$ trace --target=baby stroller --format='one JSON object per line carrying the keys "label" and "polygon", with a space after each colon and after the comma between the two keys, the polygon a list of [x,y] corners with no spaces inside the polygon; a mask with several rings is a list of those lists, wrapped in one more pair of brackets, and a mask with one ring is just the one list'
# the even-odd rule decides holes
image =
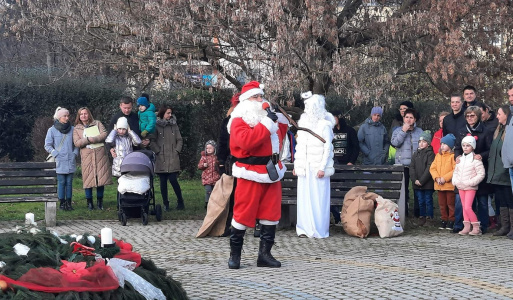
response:
{"label": "baby stroller", "polygon": [[129,153],[123,160],[120,167],[120,171],[122,175],[118,180],[118,191],[117,195],[118,213],[118,218],[122,225],[126,225],[128,217],[141,217],[143,225],[147,225],[150,212],[156,216],[157,221],[161,221],[162,217],[162,209],[161,205],[155,205],[155,198],[153,181],[154,173],[154,167],[155,155],[152,151],[146,150]]}

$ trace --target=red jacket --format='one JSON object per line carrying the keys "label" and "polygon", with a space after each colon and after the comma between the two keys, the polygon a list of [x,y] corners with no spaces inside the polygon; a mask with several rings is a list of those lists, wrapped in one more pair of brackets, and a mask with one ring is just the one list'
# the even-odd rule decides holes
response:
{"label": "red jacket", "polygon": [[[213,185],[220,179],[219,168],[218,160],[215,154],[208,155],[203,150],[201,153],[201,158],[198,164],[198,169],[203,170],[202,175],[202,185]],[[204,163],[207,163],[207,167],[204,166]]]}
{"label": "red jacket", "polygon": [[[281,143],[286,134],[288,127],[288,122],[282,114],[278,114],[278,123],[274,123],[270,118],[265,117],[255,126],[251,127],[239,117],[232,120],[230,131],[230,145],[231,155],[237,158],[260,157],[279,153],[282,146]],[[256,165],[248,164],[237,161],[233,166],[232,173],[235,177],[262,183],[271,183],[276,182],[282,179],[286,169],[285,165],[280,161],[275,165],[279,176],[279,180],[271,181],[267,173],[266,165]]]}
{"label": "red jacket", "polygon": [[441,144],[441,139],[443,136],[443,131],[444,130],[440,129],[433,135],[433,138],[431,144],[432,147],[435,154],[435,155],[439,153],[439,151]]}

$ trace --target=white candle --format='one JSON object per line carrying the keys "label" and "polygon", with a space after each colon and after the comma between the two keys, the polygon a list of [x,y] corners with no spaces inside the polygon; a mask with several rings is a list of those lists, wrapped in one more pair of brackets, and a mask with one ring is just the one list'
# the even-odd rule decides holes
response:
{"label": "white candle", "polygon": [[26,213],[25,218],[25,223],[28,225],[30,225],[34,223],[34,214],[32,213]]}
{"label": "white candle", "polygon": [[105,228],[101,229],[101,243],[102,247],[107,244],[109,245],[113,243],[112,234],[112,229],[108,228]]}

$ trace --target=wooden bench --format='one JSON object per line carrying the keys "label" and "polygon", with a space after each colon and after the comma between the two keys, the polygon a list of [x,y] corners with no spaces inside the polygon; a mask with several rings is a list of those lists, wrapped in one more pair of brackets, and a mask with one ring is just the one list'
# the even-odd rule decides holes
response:
{"label": "wooden bench", "polygon": [[[405,218],[405,193],[404,166],[398,165],[379,165],[375,166],[359,165],[347,166],[349,165],[334,165],[335,173],[330,177],[331,197],[331,205],[342,205],[345,194],[352,188],[356,186],[367,186],[367,191],[376,193],[387,199],[394,201],[399,205],[399,211],[402,226],[404,226]],[[292,175],[293,164],[287,164],[287,170],[282,181],[282,216],[280,221],[281,227],[295,226],[297,213],[297,177]]]}
{"label": "wooden bench", "polygon": [[45,202],[45,216],[46,226],[56,226],[56,209],[58,200],[57,195],[56,162],[14,162],[12,163],[0,163],[0,203],[41,202]]}

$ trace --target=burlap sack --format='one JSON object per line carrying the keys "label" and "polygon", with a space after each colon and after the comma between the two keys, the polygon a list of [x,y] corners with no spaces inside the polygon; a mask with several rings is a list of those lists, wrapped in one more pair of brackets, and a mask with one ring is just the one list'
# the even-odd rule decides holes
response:
{"label": "burlap sack", "polygon": [[375,223],[379,231],[379,234],[381,238],[397,236],[403,233],[403,229],[400,222],[399,207],[397,204],[390,200],[384,199],[380,196],[376,199],[377,205],[375,212]]}
{"label": "burlap sack", "polygon": [[224,173],[216,183],[209,199],[207,210],[207,214],[202,225],[197,234],[196,237],[215,236],[219,236],[223,234],[225,230],[226,222],[228,215],[228,210],[230,196],[233,190],[233,177],[225,174]]}
{"label": "burlap sack", "polygon": [[362,238],[367,237],[370,231],[371,216],[374,209],[374,201],[378,196],[378,194],[367,192],[367,186],[356,186],[345,194],[341,216],[342,225],[346,233],[350,235]]}

